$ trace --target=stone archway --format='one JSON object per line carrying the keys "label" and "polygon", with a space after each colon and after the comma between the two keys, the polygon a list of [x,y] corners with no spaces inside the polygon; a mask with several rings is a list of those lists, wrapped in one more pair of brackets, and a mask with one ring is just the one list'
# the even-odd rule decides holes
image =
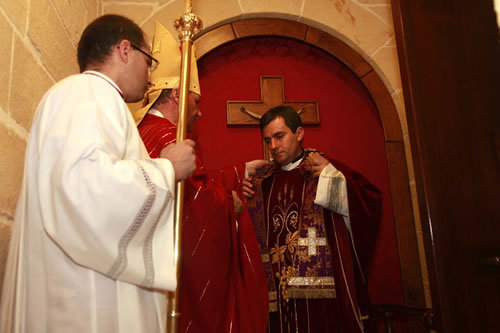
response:
{"label": "stone archway", "polygon": [[414,218],[413,214],[408,174],[402,130],[395,104],[383,81],[367,60],[344,42],[328,33],[301,23],[275,18],[254,18],[235,21],[221,25],[198,36],[195,41],[198,60],[213,50],[227,43],[243,38],[262,36],[275,36],[292,38],[315,46],[325,51],[335,57],[348,66],[364,85],[373,99],[380,117],[383,127],[390,181],[393,200],[394,217],[400,256],[403,294],[406,305],[425,307],[425,300]]}

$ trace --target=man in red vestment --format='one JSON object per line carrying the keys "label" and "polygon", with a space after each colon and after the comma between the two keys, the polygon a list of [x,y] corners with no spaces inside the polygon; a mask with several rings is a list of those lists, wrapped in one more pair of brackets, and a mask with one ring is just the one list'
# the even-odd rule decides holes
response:
{"label": "man in red vestment", "polygon": [[[255,235],[249,215],[240,199],[241,191],[240,180],[246,174],[255,174],[258,169],[269,167],[269,162],[261,160],[254,161],[211,173],[206,171],[197,156],[196,162],[197,166],[193,176],[185,180],[183,232],[181,275],[179,332],[185,333],[190,332],[264,332],[267,322],[267,310],[268,306],[266,280]],[[153,42],[152,53],[161,62],[151,76],[152,86],[146,94],[143,108],[133,113],[139,132],[151,157],[156,159],[163,148],[176,141],[179,95],[180,53],[175,41],[165,28],[157,23]],[[187,130],[191,131],[194,123],[201,115],[198,105],[200,98],[196,61],[193,56],[189,89],[188,116]]]}
{"label": "man in red vestment", "polygon": [[[246,178],[243,183],[243,188],[259,243],[268,281],[269,303],[269,319],[268,332],[368,332],[368,305],[363,273],[367,265],[367,260],[372,244],[356,244],[356,234],[375,231],[381,217],[381,192],[360,175],[339,162],[326,158],[321,152],[302,148],[304,130],[300,117],[291,107],[278,106],[265,113],[260,120],[261,133],[275,163],[262,177]],[[355,245],[361,245],[366,252],[358,252]]]}

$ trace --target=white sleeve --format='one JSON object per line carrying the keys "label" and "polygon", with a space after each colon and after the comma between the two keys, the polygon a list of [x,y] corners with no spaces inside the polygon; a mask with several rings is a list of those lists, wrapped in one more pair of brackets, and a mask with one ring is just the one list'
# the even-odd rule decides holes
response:
{"label": "white sleeve", "polygon": [[164,159],[151,160],[140,150],[143,146],[124,103],[120,100],[105,105],[101,102],[73,104],[71,109],[50,119],[42,119],[38,128],[39,174],[38,194],[41,205],[41,215],[44,228],[48,235],[75,263],[119,280],[142,286],[173,290],[176,285],[174,266],[173,229],[173,203],[175,184],[175,175],[171,163]]}
{"label": "white sleeve", "polygon": [[322,171],[319,177],[316,195],[314,203],[324,208],[335,212],[343,216],[344,222],[350,231],[349,211],[348,206],[347,190],[346,181],[344,175],[330,163]]}
{"label": "white sleeve", "polygon": [[347,217],[349,217],[346,181],[344,175],[339,171],[330,163],[322,171],[319,177],[317,191],[314,203],[321,206],[326,209],[330,210]]}

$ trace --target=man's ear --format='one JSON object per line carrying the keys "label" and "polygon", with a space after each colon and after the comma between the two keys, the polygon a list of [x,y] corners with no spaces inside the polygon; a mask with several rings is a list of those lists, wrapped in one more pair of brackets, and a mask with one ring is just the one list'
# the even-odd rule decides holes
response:
{"label": "man's ear", "polygon": [[303,139],[304,135],[304,128],[300,126],[298,127],[297,128],[295,133],[297,136],[297,138],[300,143]]}
{"label": "man's ear", "polygon": [[132,48],[130,42],[127,40],[121,40],[117,47],[118,50],[117,51],[120,58],[124,63],[127,63],[129,60],[129,55]]}
{"label": "man's ear", "polygon": [[171,94],[171,99],[178,104],[179,104],[179,98],[180,92],[179,88],[173,88]]}

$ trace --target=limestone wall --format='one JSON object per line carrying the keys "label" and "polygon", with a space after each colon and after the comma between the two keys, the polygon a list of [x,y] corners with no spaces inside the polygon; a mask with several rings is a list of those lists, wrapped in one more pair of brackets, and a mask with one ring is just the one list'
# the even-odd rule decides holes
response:
{"label": "limestone wall", "polygon": [[[0,283],[3,276],[5,256],[13,217],[21,183],[25,148],[35,108],[43,93],[55,82],[78,71],[76,59],[76,46],[81,32],[92,19],[103,13],[114,13],[128,16],[140,25],[151,36],[155,18],[161,22],[176,35],[171,23],[184,9],[184,0],[0,0],[0,63],[2,67],[0,76]],[[323,30],[343,40],[365,57],[383,79],[394,100],[399,113],[405,139],[407,155],[410,151],[390,4],[390,0],[193,0],[194,11],[203,20],[205,29],[210,29],[224,23],[241,18],[260,17],[279,17],[304,23]],[[408,154],[412,194],[416,198],[412,163]]]}

